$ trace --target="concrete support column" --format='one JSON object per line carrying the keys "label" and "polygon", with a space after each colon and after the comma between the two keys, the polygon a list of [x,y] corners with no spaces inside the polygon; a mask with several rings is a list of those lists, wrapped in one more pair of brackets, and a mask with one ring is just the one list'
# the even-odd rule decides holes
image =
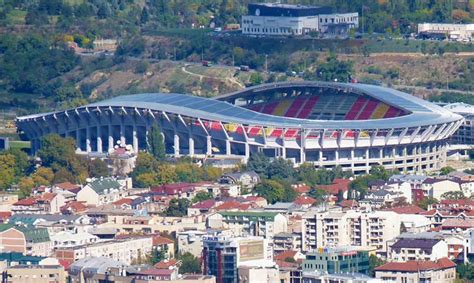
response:
{"label": "concrete support column", "polygon": [[319,160],[318,158],[319,162],[319,166],[322,167],[323,165],[323,154],[322,149],[320,149],[319,154]]}
{"label": "concrete support column", "polygon": [[77,128],[79,129],[76,129],[76,147],[78,151],[82,151],[81,146],[81,129]]}
{"label": "concrete support column", "polygon": [[192,158],[194,155],[194,140],[193,136],[191,132],[189,132],[189,138],[188,142],[189,146],[189,154]]}
{"label": "concrete support column", "polygon": [[174,153],[175,157],[179,157],[180,153],[180,145],[179,136],[175,131],[174,136]]}
{"label": "concrete support column", "polygon": [[282,138],[281,156],[281,158],[285,159],[286,157],[286,143],[284,138]]}
{"label": "concrete support column", "polygon": [[121,146],[125,146],[126,145],[125,130],[125,126],[122,122],[120,125],[120,140]]}
{"label": "concrete support column", "polygon": [[149,143],[148,137],[151,129],[151,125],[147,122],[146,127],[145,137],[146,141],[146,146],[148,149]]}
{"label": "concrete support column", "polygon": [[248,143],[243,144],[245,145],[245,157],[246,161],[248,161],[250,154],[250,147]]}
{"label": "concrete support column", "polygon": [[102,153],[103,151],[102,139],[102,135],[101,126],[99,125],[98,124],[96,128],[97,130],[97,152]]}
{"label": "concrete support column", "polygon": [[207,148],[206,153],[208,155],[212,155],[212,141],[211,136],[207,136],[206,139],[206,150]]}
{"label": "concrete support column", "polygon": [[354,149],[351,149],[350,151],[351,167],[352,171],[353,171],[355,166],[354,165],[355,160],[354,159],[355,156]]}
{"label": "concrete support column", "polygon": [[370,173],[370,169],[369,158],[370,158],[369,153],[369,149],[367,148],[365,152],[366,168],[367,166],[366,173]]}
{"label": "concrete support column", "polygon": [[132,133],[133,144],[133,148],[136,153],[138,153],[139,150],[138,145],[137,127],[137,126],[134,123]]}
{"label": "concrete support column", "polygon": [[113,128],[112,124],[108,124],[108,149],[109,151],[114,148],[114,143],[113,132]]}
{"label": "concrete support column", "polygon": [[92,151],[91,144],[91,132],[90,127],[86,127],[86,152],[88,152],[88,153]]}
{"label": "concrete support column", "polygon": [[231,142],[228,140],[226,140],[226,155],[229,156],[231,155]]}
{"label": "concrete support column", "polygon": [[305,137],[306,133],[303,131],[300,132],[301,137],[300,148],[300,162],[301,164],[305,162],[306,157],[305,152],[306,141]]}

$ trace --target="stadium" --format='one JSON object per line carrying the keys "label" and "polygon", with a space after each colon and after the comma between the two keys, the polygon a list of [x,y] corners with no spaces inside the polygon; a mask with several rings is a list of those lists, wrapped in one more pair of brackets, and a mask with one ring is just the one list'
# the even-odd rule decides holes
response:
{"label": "stadium", "polygon": [[263,84],[213,98],[206,98],[182,94],[149,93],[121,96],[69,110],[18,117],[16,126],[32,141],[32,153],[39,149],[41,137],[51,133],[56,133],[62,136],[75,138],[78,150],[85,153],[106,153],[118,143],[131,145],[135,151],[146,149],[146,134],[154,123],[158,124],[164,136],[167,153],[176,156],[187,156],[202,158],[240,159],[245,163],[253,153],[261,152],[270,157],[291,159],[297,165],[308,161],[320,168],[331,168],[338,165],[357,174],[368,172],[373,165],[382,165],[389,169],[398,169],[403,172],[418,172],[436,170],[445,165],[448,140],[463,122],[462,117],[438,106],[400,91],[374,85],[300,81]]}

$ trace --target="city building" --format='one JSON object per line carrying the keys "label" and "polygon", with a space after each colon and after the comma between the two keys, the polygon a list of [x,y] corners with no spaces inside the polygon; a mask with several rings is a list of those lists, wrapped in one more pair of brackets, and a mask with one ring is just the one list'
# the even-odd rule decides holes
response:
{"label": "city building", "polygon": [[66,277],[67,279],[66,273],[63,266],[59,265],[17,265],[13,266],[10,266],[6,271],[5,281],[1,282],[10,283],[44,283],[63,282],[67,282]]}
{"label": "city building", "polygon": [[[96,282],[114,282],[115,277],[124,277],[125,270],[128,264],[106,257],[102,256],[98,257],[89,256],[78,260],[74,262],[69,266],[68,271],[69,278],[71,283]],[[127,281],[117,281],[125,283],[132,282],[132,280]],[[98,281],[103,280],[105,281]]]}
{"label": "city building", "polygon": [[357,174],[368,173],[373,165],[378,165],[408,173],[438,170],[445,165],[448,140],[463,122],[462,116],[426,101],[400,91],[373,85],[324,82],[299,81],[264,84],[212,98],[207,98],[182,94],[142,94],[122,96],[63,111],[17,117],[17,127],[31,140],[33,153],[38,150],[42,136],[52,133],[75,138],[78,151],[83,153],[102,152],[112,149],[117,141],[131,145],[134,150],[146,149],[146,134],[153,124],[158,123],[165,138],[166,152],[174,156],[189,156],[203,160],[209,157],[221,159],[241,159],[244,163],[253,153],[262,152],[268,156],[286,158],[297,164],[309,162],[320,168],[332,168],[338,165]]}
{"label": "city building", "polygon": [[116,179],[112,178],[102,178],[98,179],[94,179],[89,182],[77,193],[76,200],[80,202],[83,202],[88,205],[94,205],[96,206],[105,204],[112,203],[128,195],[127,191],[125,186],[121,185]]}
{"label": "city building", "polygon": [[321,248],[316,251],[311,251],[306,253],[306,258],[302,264],[303,271],[317,271],[330,274],[345,273],[359,273],[368,274],[369,270],[369,256],[368,251],[361,250],[357,247],[345,247],[341,246],[334,248]]}
{"label": "city building", "polygon": [[150,255],[153,248],[153,237],[149,236],[135,236],[137,237],[126,238],[122,238],[78,246],[67,248],[57,248],[55,251],[55,258],[71,263],[88,257],[98,257],[105,256],[116,261],[124,262],[129,265],[135,260],[143,260],[146,256]]}
{"label": "city building", "polygon": [[331,7],[323,7],[270,3],[253,3],[248,5],[248,14],[242,17],[242,33],[256,35],[306,35],[312,32],[321,33],[339,33],[335,31],[337,27],[344,30],[344,34],[347,34],[348,30],[353,28],[357,28],[359,24],[358,13],[333,14]]}
{"label": "city building", "polygon": [[319,212],[316,210],[312,210],[303,215],[304,224],[303,225],[303,250],[309,250],[313,251],[321,248],[343,246],[351,246],[372,247],[381,250],[386,249],[386,243],[400,234],[401,220],[400,215],[391,211],[383,211],[365,212],[353,210],[341,211],[329,211]]}
{"label": "city building", "polygon": [[375,268],[375,277],[382,282],[395,282],[399,283],[408,282],[421,282],[444,283],[454,283],[456,279],[456,264],[446,258],[443,258],[436,261],[418,261],[396,262],[390,262]]}
{"label": "city building", "polygon": [[11,194],[3,192],[1,192],[0,195],[0,211],[4,212],[7,211],[11,211],[12,205],[18,201],[18,195],[16,194]]}
{"label": "city building", "polygon": [[53,247],[49,235],[48,230],[44,228],[36,228],[31,225],[0,224],[0,252],[19,252],[25,255],[38,256],[49,256],[52,252]]}
{"label": "city building", "polygon": [[403,238],[396,240],[394,244],[389,245],[387,255],[389,259],[394,261],[403,262],[415,260],[434,261],[444,257],[447,257],[448,253],[448,247],[447,243],[443,239],[429,238]]}
{"label": "city building", "polygon": [[208,217],[207,222],[208,227],[212,229],[221,229],[221,228],[233,230],[236,235],[247,236],[261,236],[272,241],[274,235],[282,232],[286,232],[288,223],[287,218],[280,213],[259,211],[224,211],[222,212],[216,213]]}
{"label": "city building", "polygon": [[461,103],[450,103],[442,107],[451,111],[464,117],[464,120],[457,131],[451,136],[451,141],[457,144],[468,145],[474,145],[474,106],[469,104]]}
{"label": "city building", "polygon": [[246,263],[252,266],[255,265],[254,261],[266,262],[267,260],[271,260],[272,254],[267,241],[261,237],[249,237],[241,238],[237,237],[215,236],[209,236],[204,238],[202,255],[203,267],[203,274],[216,276],[216,283],[235,283],[239,282],[239,277],[238,270],[239,266]]}
{"label": "city building", "polygon": [[419,23],[418,26],[418,34],[422,36],[429,37],[434,37],[438,36],[442,38],[448,38],[453,40],[466,41],[470,41],[474,32],[474,24],[460,24],[438,23]]}

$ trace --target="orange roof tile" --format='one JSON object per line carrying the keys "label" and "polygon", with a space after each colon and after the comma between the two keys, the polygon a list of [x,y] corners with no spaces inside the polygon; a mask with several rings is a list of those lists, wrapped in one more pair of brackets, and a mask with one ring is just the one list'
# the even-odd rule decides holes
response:
{"label": "orange roof tile", "polygon": [[301,196],[297,198],[292,202],[298,205],[312,205],[317,202],[317,200],[311,197],[307,196]]}
{"label": "orange roof tile", "polygon": [[432,270],[436,270],[456,267],[456,264],[447,258],[442,258],[437,261],[418,261],[396,262],[390,262],[376,268],[375,267],[375,271],[393,271],[410,272],[414,272]]}
{"label": "orange roof tile", "polygon": [[395,212],[399,214],[422,214],[426,212],[426,211],[419,207],[415,205],[406,205],[408,206],[404,206],[394,207],[386,209],[387,211],[391,211]]}
{"label": "orange roof tile", "polygon": [[155,264],[154,267],[157,269],[168,269],[173,266],[177,266],[179,262],[177,260],[173,259],[168,259],[170,260],[163,260]]}
{"label": "orange roof tile", "polygon": [[168,238],[161,236],[153,236],[153,246],[168,244],[173,244],[174,242],[174,241]]}
{"label": "orange roof tile", "polygon": [[130,205],[133,201],[132,199],[128,198],[123,198],[118,200],[114,202],[113,201],[113,205],[120,206],[124,204],[126,204]]}
{"label": "orange roof tile", "polygon": [[280,253],[274,257],[275,260],[279,260],[283,261],[287,258],[294,258],[295,256],[298,252],[293,250],[287,250]]}

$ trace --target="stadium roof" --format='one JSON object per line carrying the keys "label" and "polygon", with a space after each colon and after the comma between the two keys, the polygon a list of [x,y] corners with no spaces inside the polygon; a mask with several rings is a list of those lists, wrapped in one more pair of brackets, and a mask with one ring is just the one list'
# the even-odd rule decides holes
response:
{"label": "stadium roof", "polygon": [[[450,111],[429,102],[399,91],[383,87],[370,85],[302,81],[304,82],[290,82],[265,84],[220,96],[213,99],[183,94],[167,93],[147,93],[121,96],[83,106],[75,109],[79,110],[87,108],[104,107],[117,107],[147,109],[172,113],[208,120],[249,125],[290,128],[325,129],[384,129],[414,127],[452,122],[462,119],[462,117]],[[316,120],[293,118],[270,115],[257,112],[223,101],[235,97],[241,97],[258,93],[274,88],[329,88],[346,90],[350,92],[369,96],[410,113],[406,115],[392,118],[364,120]],[[62,112],[63,111],[54,112],[18,117],[18,121],[33,119]]]}

